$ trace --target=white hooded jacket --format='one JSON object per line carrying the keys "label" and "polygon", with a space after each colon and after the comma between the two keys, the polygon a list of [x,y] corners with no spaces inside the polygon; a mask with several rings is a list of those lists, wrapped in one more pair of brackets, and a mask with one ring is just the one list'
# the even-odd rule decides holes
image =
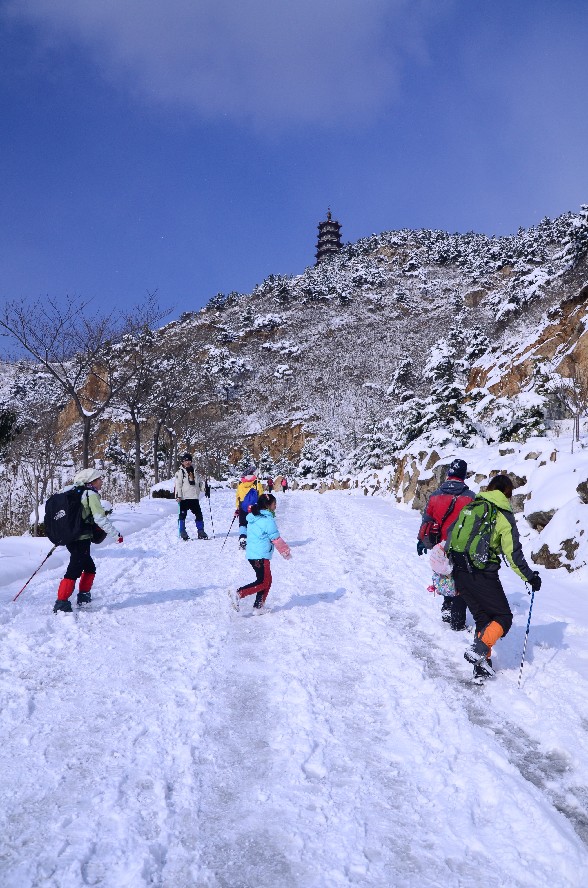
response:
{"label": "white hooded jacket", "polygon": [[175,498],[179,500],[188,500],[199,499],[201,493],[204,493],[205,487],[204,480],[194,471],[194,484],[190,484],[188,472],[184,467],[180,467],[175,476]]}

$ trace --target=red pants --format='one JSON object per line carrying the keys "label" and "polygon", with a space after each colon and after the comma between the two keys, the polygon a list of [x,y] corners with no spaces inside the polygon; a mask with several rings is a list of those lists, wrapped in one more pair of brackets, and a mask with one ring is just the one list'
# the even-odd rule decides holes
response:
{"label": "red pants", "polygon": [[272,582],[270,563],[269,559],[248,559],[256,574],[256,581],[241,587],[237,591],[238,598],[242,598],[252,594],[257,594],[256,603],[258,599],[263,604],[265,604]]}

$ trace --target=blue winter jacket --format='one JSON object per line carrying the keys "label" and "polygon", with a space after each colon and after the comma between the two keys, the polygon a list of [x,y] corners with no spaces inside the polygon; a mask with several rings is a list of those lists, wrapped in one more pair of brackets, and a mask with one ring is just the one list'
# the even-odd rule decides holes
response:
{"label": "blue winter jacket", "polygon": [[273,540],[277,539],[280,535],[274,516],[269,510],[262,509],[258,516],[251,513],[247,514],[246,518],[247,522],[247,533],[246,556],[249,559],[271,559],[274,549]]}

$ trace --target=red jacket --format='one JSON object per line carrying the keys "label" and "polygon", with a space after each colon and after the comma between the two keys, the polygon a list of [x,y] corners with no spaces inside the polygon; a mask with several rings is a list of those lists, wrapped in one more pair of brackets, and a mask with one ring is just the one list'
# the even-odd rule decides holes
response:
{"label": "red jacket", "polygon": [[[441,542],[446,540],[450,529],[463,507],[474,499],[475,495],[460,478],[448,478],[439,488],[430,495],[422,517],[421,527],[425,522],[433,520],[439,523],[441,532]],[[449,514],[446,515],[454,497],[456,497],[454,505]]]}

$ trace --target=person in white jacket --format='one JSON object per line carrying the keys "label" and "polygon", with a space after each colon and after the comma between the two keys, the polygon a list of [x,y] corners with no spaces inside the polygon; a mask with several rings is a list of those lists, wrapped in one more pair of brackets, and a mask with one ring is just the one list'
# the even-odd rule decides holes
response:
{"label": "person in white jacket", "polygon": [[179,505],[179,513],[178,520],[179,536],[184,540],[189,540],[190,538],[186,530],[186,520],[188,511],[194,513],[198,539],[209,539],[205,531],[202,510],[198,499],[203,492],[209,498],[211,489],[195,471],[192,464],[192,457],[191,453],[185,453],[182,458],[181,465],[175,476],[175,498]]}

